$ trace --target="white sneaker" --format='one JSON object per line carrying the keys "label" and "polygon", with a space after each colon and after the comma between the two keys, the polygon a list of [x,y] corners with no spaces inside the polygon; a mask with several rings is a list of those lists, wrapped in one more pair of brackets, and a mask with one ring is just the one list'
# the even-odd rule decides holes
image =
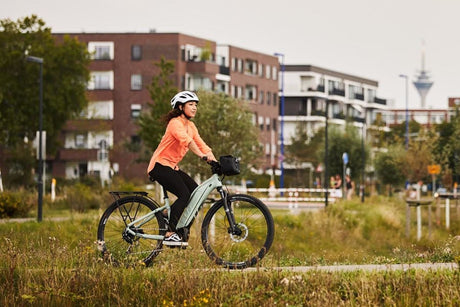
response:
{"label": "white sneaker", "polygon": [[188,242],[183,241],[181,237],[176,233],[174,233],[168,237],[165,237],[163,240],[163,244],[167,246],[188,246]]}

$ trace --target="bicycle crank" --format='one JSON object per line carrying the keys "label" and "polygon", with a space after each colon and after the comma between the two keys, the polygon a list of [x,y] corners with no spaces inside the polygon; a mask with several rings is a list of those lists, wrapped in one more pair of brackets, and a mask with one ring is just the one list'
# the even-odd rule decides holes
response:
{"label": "bicycle crank", "polygon": [[[126,230],[122,233],[122,237],[127,243],[132,244],[134,243],[134,240],[136,236],[128,231],[128,229],[124,229]],[[144,234],[144,232],[142,228],[138,228],[134,226],[131,226],[129,229],[134,232],[137,233]]]}

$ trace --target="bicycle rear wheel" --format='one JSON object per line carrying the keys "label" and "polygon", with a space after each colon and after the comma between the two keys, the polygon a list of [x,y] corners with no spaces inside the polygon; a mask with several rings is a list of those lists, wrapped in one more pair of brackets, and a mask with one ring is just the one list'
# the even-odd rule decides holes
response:
{"label": "bicycle rear wheel", "polygon": [[[136,264],[143,263],[148,266],[151,262],[160,252],[162,248],[162,241],[142,238],[130,234],[126,232],[127,225],[138,218],[145,215],[158,207],[155,203],[143,197],[137,196],[127,196],[117,200],[110,205],[103,214],[99,223],[97,235],[98,247],[105,259],[116,264],[128,266]],[[139,227],[131,226],[131,229],[136,232],[150,235],[157,234],[164,235],[166,232],[165,222],[160,212],[148,222]]]}
{"label": "bicycle rear wheel", "polygon": [[201,232],[202,243],[207,254],[216,264],[232,269],[242,269],[257,264],[266,254],[273,243],[274,233],[274,225],[272,216],[268,208],[257,198],[247,195],[237,194],[239,195],[229,195],[227,199],[232,213],[237,226],[237,232],[232,233],[225,210],[223,200],[216,202],[210,209],[203,220]]}

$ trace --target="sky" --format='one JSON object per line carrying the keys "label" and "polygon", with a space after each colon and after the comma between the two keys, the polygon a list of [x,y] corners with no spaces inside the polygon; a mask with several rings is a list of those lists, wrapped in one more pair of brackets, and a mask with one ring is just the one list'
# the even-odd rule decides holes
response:
{"label": "sky", "polygon": [[209,0],[184,1],[180,0],[138,0],[134,1],[118,0],[2,0],[0,4],[0,18],[15,20],[34,14],[39,16],[53,32],[146,32],[150,31],[182,33],[267,54],[284,53],[285,64],[298,64],[313,65],[374,80],[379,83],[377,97],[387,99],[389,107],[406,108],[406,93],[405,80],[398,75],[405,74],[410,78],[408,107],[420,108],[420,97],[412,83],[422,67],[422,51],[425,55],[425,67],[434,83],[427,96],[426,103],[427,108],[447,108],[448,97],[460,97],[460,24],[457,20],[460,12],[460,0],[252,0],[233,0],[229,1]]}

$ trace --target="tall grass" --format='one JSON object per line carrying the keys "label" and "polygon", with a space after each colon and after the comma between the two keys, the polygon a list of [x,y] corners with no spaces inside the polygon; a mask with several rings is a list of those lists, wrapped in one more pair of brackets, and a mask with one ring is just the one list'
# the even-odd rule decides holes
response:
{"label": "tall grass", "polygon": [[364,204],[354,201],[337,203],[321,211],[291,214],[286,211],[274,211],[276,234],[273,246],[257,271],[226,271],[214,266],[202,250],[198,236],[198,226],[193,227],[190,246],[187,250],[167,249],[156,259],[152,267],[146,268],[140,265],[132,268],[113,267],[103,262],[97,254],[95,244],[97,225],[100,213],[67,213],[67,220],[58,222],[50,221],[0,224],[0,285],[0,305],[5,306],[92,306],[96,305],[113,306],[211,306],[298,305],[435,305],[460,306],[460,270],[413,271],[380,271],[330,272],[312,270],[302,273],[277,270],[277,266],[361,263],[439,262],[460,262],[459,219],[452,223],[449,232],[440,226],[436,226],[431,237],[417,242],[414,237],[407,239],[404,232],[404,205],[393,199],[370,199]]}

